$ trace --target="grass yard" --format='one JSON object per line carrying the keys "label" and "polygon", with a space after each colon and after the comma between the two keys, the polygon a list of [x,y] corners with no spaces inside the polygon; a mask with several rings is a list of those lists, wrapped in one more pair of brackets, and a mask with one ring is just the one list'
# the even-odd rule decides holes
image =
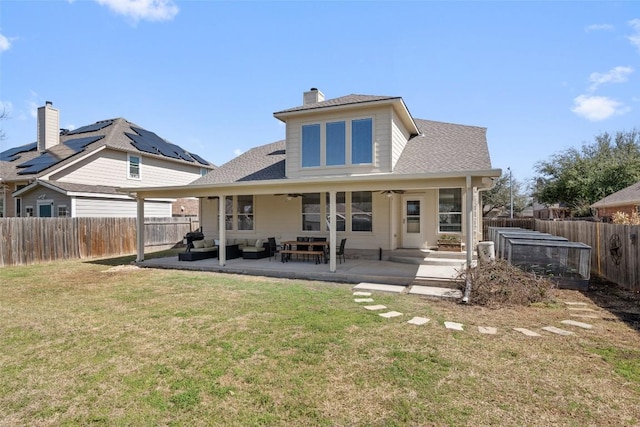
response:
{"label": "grass yard", "polygon": [[[89,425],[336,426],[550,426],[640,426],[640,333],[576,291],[558,291],[556,304],[525,308],[492,310],[406,295],[374,294],[375,302],[406,314],[400,318],[386,319],[354,302],[350,285],[128,267],[76,261],[0,269],[0,425],[59,426]],[[572,319],[593,324],[591,331],[563,325],[559,321],[572,318],[565,301],[587,302],[599,319]],[[548,325],[574,330],[575,336],[558,336],[539,330]],[[414,326],[405,322],[415,315],[432,319],[426,326]],[[464,332],[444,329],[444,320],[464,323]],[[542,337],[527,337],[513,330],[517,326],[537,331]],[[479,334],[478,326],[498,327],[497,335]]]}

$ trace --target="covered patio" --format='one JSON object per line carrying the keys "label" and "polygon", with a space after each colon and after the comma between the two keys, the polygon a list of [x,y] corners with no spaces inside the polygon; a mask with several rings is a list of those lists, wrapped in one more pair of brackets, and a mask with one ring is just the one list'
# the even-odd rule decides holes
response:
{"label": "covered patio", "polygon": [[227,260],[223,266],[214,258],[187,262],[178,260],[177,256],[144,260],[137,263],[141,267],[217,272],[281,278],[349,283],[358,283],[367,282],[405,286],[416,284],[445,287],[457,287],[456,278],[460,270],[464,268],[465,258],[456,260],[444,259],[429,261],[429,257],[419,251],[411,251],[397,250],[389,254],[389,260],[349,259],[345,263],[337,264],[334,272],[329,271],[326,265],[307,261],[295,261],[282,263],[279,258],[246,259],[240,258]]}

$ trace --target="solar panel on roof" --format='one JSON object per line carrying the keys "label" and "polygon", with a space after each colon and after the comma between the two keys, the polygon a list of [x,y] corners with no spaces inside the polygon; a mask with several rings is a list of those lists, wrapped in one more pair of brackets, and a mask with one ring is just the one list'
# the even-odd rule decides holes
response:
{"label": "solar panel on roof", "polygon": [[134,134],[126,133],[124,134],[132,140],[131,144],[140,151],[141,151],[153,154],[158,154],[157,150],[151,145],[141,136]]}
{"label": "solar panel on roof", "polygon": [[39,156],[33,159],[16,166],[19,168],[24,168],[17,173],[20,175],[38,173],[58,163],[61,159],[56,158],[52,154],[44,152]]}
{"label": "solar panel on roof", "polygon": [[104,138],[103,134],[97,136],[77,138],[72,140],[68,140],[63,143],[71,149],[76,153],[80,152],[86,148],[86,146],[103,138]]}
{"label": "solar panel on roof", "polygon": [[106,120],[108,121],[103,121],[95,123],[91,125],[84,126],[74,130],[67,132],[67,135],[70,135],[83,133],[97,131],[109,126],[113,123],[113,120]]}
{"label": "solar panel on roof", "polygon": [[19,158],[18,154],[35,150],[37,147],[37,142],[32,143],[28,144],[22,146],[16,147],[0,152],[0,161],[11,161],[15,160]]}
{"label": "solar panel on roof", "polygon": [[190,153],[190,154],[195,160],[201,164],[205,165],[209,165],[211,164],[199,156],[193,153]]}

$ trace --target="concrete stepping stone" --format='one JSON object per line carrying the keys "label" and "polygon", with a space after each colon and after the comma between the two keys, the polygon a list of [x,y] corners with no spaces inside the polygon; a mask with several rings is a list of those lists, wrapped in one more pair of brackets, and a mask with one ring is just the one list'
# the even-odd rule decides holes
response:
{"label": "concrete stepping stone", "polygon": [[434,297],[443,298],[459,299],[463,296],[461,291],[457,289],[438,287],[429,286],[413,285],[410,289],[408,293],[411,294]]}
{"label": "concrete stepping stone", "polygon": [[575,306],[586,306],[587,304],[588,303],[580,302],[565,302],[566,305]]}
{"label": "concrete stepping stone", "polygon": [[575,335],[573,332],[564,330],[556,327],[551,326],[547,326],[542,328],[544,330],[555,334],[564,336]]}
{"label": "concrete stepping stone", "polygon": [[357,292],[353,292],[353,296],[370,296],[372,295],[371,292],[355,291]]}
{"label": "concrete stepping stone", "polygon": [[527,336],[534,337],[540,337],[541,335],[535,332],[528,329],[522,328],[513,328],[514,330],[519,332]]}
{"label": "concrete stepping stone", "polygon": [[414,317],[410,320],[407,323],[415,325],[423,325],[429,322],[431,320],[428,318],[421,317],[415,316],[417,317]]}
{"label": "concrete stepping stone", "polygon": [[595,312],[597,311],[595,310],[590,308],[574,307],[569,307],[568,310],[575,311]]}
{"label": "concrete stepping stone", "polygon": [[354,302],[359,303],[368,302],[372,302],[375,300],[372,298],[356,298],[355,297]]}
{"label": "concrete stepping stone", "polygon": [[483,334],[489,334],[493,335],[497,334],[497,328],[493,327],[488,327],[478,326],[478,331]]}
{"label": "concrete stepping stone", "polygon": [[600,317],[596,315],[582,314],[572,314],[569,316],[573,317],[582,318],[595,319],[599,319]]}
{"label": "concrete stepping stone", "polygon": [[579,327],[585,329],[591,329],[594,327],[590,324],[584,323],[571,320],[564,320],[560,322],[563,324]]}
{"label": "concrete stepping stone", "polygon": [[382,305],[373,305],[369,306],[364,306],[365,309],[373,311],[382,310],[387,308],[386,306]]}
{"label": "concrete stepping stone", "polygon": [[455,322],[453,322],[445,321],[444,324],[447,329],[457,330],[459,331],[463,331],[463,324]]}
{"label": "concrete stepping stone", "polygon": [[377,284],[373,283],[361,282],[352,289],[363,290],[374,290],[388,292],[398,293],[402,293],[406,288],[405,286],[397,285]]}
{"label": "concrete stepping stone", "polygon": [[387,318],[389,318],[401,316],[403,315],[402,313],[395,311],[389,311],[391,312],[384,313],[380,313],[379,316]]}

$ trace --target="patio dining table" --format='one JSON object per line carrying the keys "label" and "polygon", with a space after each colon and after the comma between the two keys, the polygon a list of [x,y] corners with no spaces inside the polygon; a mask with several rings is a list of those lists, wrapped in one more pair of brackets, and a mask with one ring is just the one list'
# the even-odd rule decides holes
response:
{"label": "patio dining table", "polygon": [[[318,246],[322,246],[322,255],[325,264],[328,263],[328,249],[330,246],[330,241],[301,241],[293,240],[289,241],[282,241],[281,244],[284,248],[280,251],[282,263],[291,260],[291,254],[300,254],[319,255],[315,250],[314,252],[313,247]],[[307,249],[298,249],[298,246],[307,247]]]}

